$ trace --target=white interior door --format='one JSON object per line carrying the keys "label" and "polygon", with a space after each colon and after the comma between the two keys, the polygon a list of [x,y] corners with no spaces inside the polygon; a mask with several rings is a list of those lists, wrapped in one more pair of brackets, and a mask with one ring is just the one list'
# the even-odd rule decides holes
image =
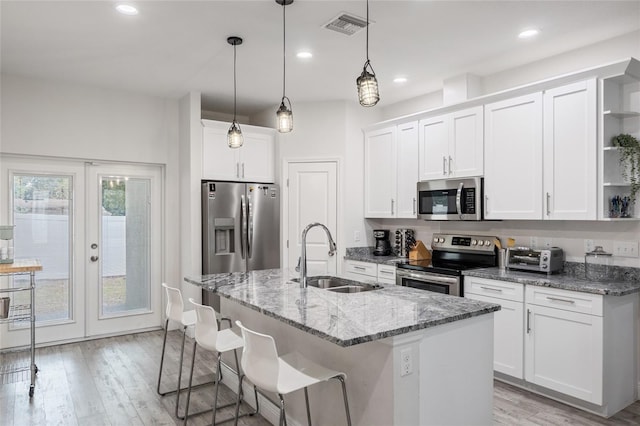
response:
{"label": "white interior door", "polygon": [[[284,227],[287,231],[287,254],[288,266],[291,270],[296,266],[301,252],[301,240],[302,232],[307,225],[314,222],[323,223],[330,231],[333,238],[337,241],[337,163],[331,162],[289,162],[287,169],[287,222]],[[329,256],[328,240],[324,231],[318,227],[314,227],[308,232],[306,241],[307,245],[306,251],[308,276],[319,275],[335,275],[337,271],[337,256]]]}
{"label": "white interior door", "polygon": [[87,163],[87,249],[84,261],[86,265],[87,307],[87,335],[92,336],[138,330],[159,326],[161,322],[161,270],[162,226],[161,171],[159,167],[135,165],[116,165]]}
{"label": "white interior door", "polygon": [[[77,253],[83,253],[84,239],[73,239],[78,235],[83,235],[84,223],[84,165],[80,162],[60,160],[49,160],[1,156],[0,161],[1,166],[0,189],[0,225],[14,225],[13,247],[15,259],[35,258],[41,262],[44,270],[36,273],[35,305],[36,327],[36,344],[82,338],[85,330],[84,302],[85,294],[82,279],[84,275],[84,263],[75,261]],[[5,348],[30,345],[29,320],[0,324],[0,349]],[[30,291],[2,293],[9,296],[14,310],[30,306]],[[0,287],[23,287],[28,283],[29,275],[11,277],[0,277]],[[28,320],[28,309],[24,315]]]}

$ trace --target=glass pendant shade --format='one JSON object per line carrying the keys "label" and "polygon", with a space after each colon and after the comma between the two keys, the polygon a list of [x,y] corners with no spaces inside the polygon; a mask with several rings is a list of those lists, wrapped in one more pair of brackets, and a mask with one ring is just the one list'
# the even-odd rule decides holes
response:
{"label": "glass pendant shade", "polygon": [[229,148],[240,148],[243,144],[243,136],[239,124],[234,120],[228,132],[227,139]]}
{"label": "glass pendant shade", "polygon": [[367,60],[363,69],[362,74],[357,79],[358,96],[360,105],[366,107],[374,106],[378,103],[380,98],[379,93],[377,80],[371,68],[372,73],[367,72],[367,66],[371,67]]}
{"label": "glass pendant shade", "polygon": [[277,128],[278,132],[283,133],[287,133],[293,131],[293,121],[292,112],[290,108],[285,105],[285,98],[283,98],[280,106],[277,112]]}

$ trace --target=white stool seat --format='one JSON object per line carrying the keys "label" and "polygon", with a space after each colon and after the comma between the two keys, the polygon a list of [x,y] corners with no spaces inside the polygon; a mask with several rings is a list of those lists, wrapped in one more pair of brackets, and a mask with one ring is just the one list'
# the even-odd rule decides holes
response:
{"label": "white stool seat", "polygon": [[345,374],[325,367],[314,362],[306,358],[298,352],[292,352],[279,357],[279,367],[276,393],[286,394],[339,376],[346,378]]}
{"label": "white stool seat", "polygon": [[191,310],[183,312],[181,320],[181,324],[185,327],[194,326],[196,322],[196,314],[195,310]]}
{"label": "white stool seat", "polygon": [[242,338],[235,330],[229,329],[216,331],[217,336],[214,337],[210,335],[211,330],[207,330],[207,334],[199,336],[198,344],[204,349],[216,352],[225,352],[236,349],[242,348],[244,343]]}

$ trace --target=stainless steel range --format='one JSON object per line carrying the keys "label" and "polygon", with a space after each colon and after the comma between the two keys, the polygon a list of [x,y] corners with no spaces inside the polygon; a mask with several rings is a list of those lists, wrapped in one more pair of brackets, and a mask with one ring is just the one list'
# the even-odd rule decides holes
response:
{"label": "stainless steel range", "polygon": [[464,287],[462,271],[470,269],[497,266],[497,248],[495,244],[496,236],[487,236],[452,234],[434,234],[432,242],[432,260],[406,260],[397,264],[396,277],[396,283],[400,285],[420,289],[458,296],[464,296]]}

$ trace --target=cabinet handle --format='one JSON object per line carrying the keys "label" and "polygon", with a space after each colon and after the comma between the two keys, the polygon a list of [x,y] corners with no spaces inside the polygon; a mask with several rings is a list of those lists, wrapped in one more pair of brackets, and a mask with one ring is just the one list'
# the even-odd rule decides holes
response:
{"label": "cabinet handle", "polygon": [[413,198],[413,215],[416,215],[416,198]]}
{"label": "cabinet handle", "polygon": [[378,271],[383,274],[392,275],[392,274],[395,275],[395,272],[394,272],[383,270]]}
{"label": "cabinet handle", "polygon": [[485,207],[484,205],[485,212],[485,216],[488,215],[489,211],[489,198],[486,194],[485,197]]}
{"label": "cabinet handle", "polygon": [[236,177],[239,178],[240,176],[240,164],[238,161],[236,164]]}
{"label": "cabinet handle", "polygon": [[242,163],[242,178],[245,178],[245,163]]}
{"label": "cabinet handle", "polygon": [[550,194],[548,191],[546,194],[546,213],[548,217],[550,214]]}
{"label": "cabinet handle", "polygon": [[446,168],[446,162],[447,164],[446,156],[441,157],[443,158],[443,175],[447,175]]}
{"label": "cabinet handle", "polygon": [[452,164],[452,158],[450,155],[448,158],[448,174],[451,175],[452,171],[452,167],[451,162]]}
{"label": "cabinet handle", "polygon": [[354,269],[365,271],[366,269],[365,267],[357,266],[353,266]]}
{"label": "cabinet handle", "polygon": [[394,212],[394,200],[392,197],[391,202],[391,213],[392,215],[396,214]]}
{"label": "cabinet handle", "polygon": [[482,286],[479,288],[486,290],[488,290],[502,293],[503,290],[501,289],[489,287],[483,286]]}
{"label": "cabinet handle", "polygon": [[527,311],[527,315],[526,326],[526,330],[527,334],[529,334],[531,330],[530,325],[530,314],[531,312],[528,308]]}
{"label": "cabinet handle", "polygon": [[553,297],[547,296],[547,299],[551,301],[563,302],[573,304],[575,304],[575,300],[566,299]]}

